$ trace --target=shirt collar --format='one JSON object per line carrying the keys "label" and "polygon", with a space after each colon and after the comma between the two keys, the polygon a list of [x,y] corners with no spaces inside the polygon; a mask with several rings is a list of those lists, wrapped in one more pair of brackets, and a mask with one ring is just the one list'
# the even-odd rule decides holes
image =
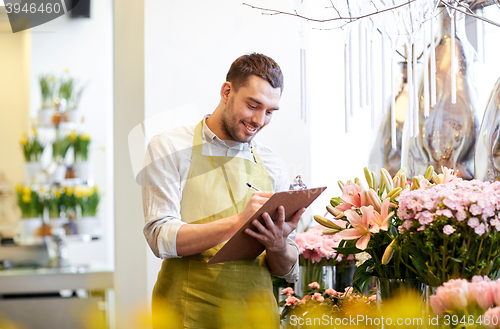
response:
{"label": "shirt collar", "polygon": [[244,143],[237,142],[231,143],[235,145],[230,146],[224,141],[219,138],[214,132],[212,132],[206,123],[206,119],[211,115],[207,114],[204,118],[203,123],[203,127],[202,129],[205,140],[215,144],[223,145],[228,148],[234,148],[242,150],[250,150],[252,147],[252,142]]}

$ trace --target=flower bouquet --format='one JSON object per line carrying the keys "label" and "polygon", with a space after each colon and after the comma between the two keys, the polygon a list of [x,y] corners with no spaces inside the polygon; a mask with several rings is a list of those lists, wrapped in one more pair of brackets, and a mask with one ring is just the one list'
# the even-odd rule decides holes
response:
{"label": "flower bouquet", "polygon": [[474,276],[470,282],[464,279],[453,279],[444,283],[436,289],[435,295],[430,296],[429,301],[432,311],[439,318],[433,318],[434,324],[448,327],[487,328],[500,328],[500,281],[491,281],[488,277]]}
{"label": "flower bouquet", "polygon": [[383,168],[378,182],[373,173],[364,168],[368,188],[363,187],[358,179],[340,185],[343,195],[339,198],[332,198],[326,210],[334,216],[333,220],[320,216],[315,216],[315,220],[326,227],[324,234],[334,234],[342,239],[335,251],[344,255],[360,253],[364,250],[371,257],[360,265],[355,272],[353,286],[357,289],[363,290],[371,276],[388,279],[400,279],[409,282],[421,282],[435,287],[451,278],[470,278],[479,274],[498,278],[500,249],[494,247],[500,238],[500,221],[497,214],[496,206],[500,204],[499,183],[464,181],[460,178],[460,173],[447,168],[442,168],[442,174],[437,174],[431,165],[423,175],[417,175],[408,182],[403,168],[393,177]]}
{"label": "flower bouquet", "polygon": [[[393,249],[391,245],[399,233],[398,227],[403,223],[396,215],[397,203],[395,199],[403,189],[407,189],[407,182],[404,170],[400,170],[393,179],[386,169],[381,169],[381,178],[378,182],[373,172],[365,168],[365,172],[368,188],[363,187],[359,179],[345,183],[338,182],[343,194],[339,197],[332,198],[327,208],[328,212],[334,216],[333,221],[323,216],[314,216],[315,220],[326,228],[322,233],[331,234],[341,240],[336,250],[338,254],[364,256],[358,258],[365,260],[360,263],[354,274],[353,285],[355,289],[362,291],[366,290],[368,283],[372,277],[400,279],[414,279],[416,275],[404,264],[409,263],[409,256]],[[391,257],[393,253],[397,253],[396,257]]]}
{"label": "flower bouquet", "polygon": [[282,294],[287,297],[278,304],[284,308],[280,316],[282,326],[286,328],[303,328],[316,327],[313,325],[334,325],[336,318],[342,327],[342,318],[349,314],[354,308],[358,311],[374,308],[376,299],[376,295],[366,296],[354,292],[352,287],[347,287],[343,292],[339,292],[331,288],[326,289],[322,287],[317,282],[313,282],[308,285],[308,292],[301,298],[291,287],[283,289]]}
{"label": "flower bouquet", "polygon": [[497,245],[500,241],[500,221],[499,217],[500,203],[500,182],[482,182],[477,180],[465,181],[449,173],[445,179],[446,184],[432,184],[426,178],[421,178],[417,189],[403,191],[397,199],[399,204],[397,215],[403,222],[399,229],[400,234],[396,242],[395,248],[411,256],[411,267],[419,280],[431,286],[438,286],[451,279],[462,278],[470,280],[476,275],[486,275],[494,279],[499,277],[500,265],[500,249]]}

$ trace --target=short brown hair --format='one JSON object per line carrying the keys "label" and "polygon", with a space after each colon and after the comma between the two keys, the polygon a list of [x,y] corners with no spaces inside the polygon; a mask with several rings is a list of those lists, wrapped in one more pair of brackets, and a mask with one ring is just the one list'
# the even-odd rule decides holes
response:
{"label": "short brown hair", "polygon": [[252,75],[257,76],[269,82],[273,88],[280,88],[280,93],[283,93],[284,83],[283,74],[278,64],[271,58],[265,55],[256,53],[250,53],[252,54],[242,56],[236,59],[232,64],[226,76],[226,81],[231,82],[236,91],[247,82],[247,79]]}

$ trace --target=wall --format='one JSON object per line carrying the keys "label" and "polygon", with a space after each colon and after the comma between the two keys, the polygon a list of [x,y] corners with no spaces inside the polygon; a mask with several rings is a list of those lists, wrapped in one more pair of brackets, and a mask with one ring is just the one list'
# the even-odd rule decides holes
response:
{"label": "wall", "polygon": [[29,84],[31,35],[28,33],[21,33],[13,35],[8,22],[0,22],[0,100],[0,151],[0,177],[3,175],[10,184],[22,182],[24,178],[24,157],[21,148],[20,140],[22,133],[28,132],[29,94]]}

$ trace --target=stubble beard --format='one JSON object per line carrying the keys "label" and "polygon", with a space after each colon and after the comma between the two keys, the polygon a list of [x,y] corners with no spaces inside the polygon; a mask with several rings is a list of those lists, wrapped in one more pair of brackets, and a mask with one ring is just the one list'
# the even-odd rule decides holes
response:
{"label": "stubble beard", "polygon": [[238,136],[238,129],[240,122],[235,119],[233,115],[234,113],[234,101],[232,97],[224,108],[221,118],[222,120],[221,127],[225,134],[231,137],[234,141],[242,143],[247,143],[251,141],[255,135],[249,137],[245,140],[241,140]]}

